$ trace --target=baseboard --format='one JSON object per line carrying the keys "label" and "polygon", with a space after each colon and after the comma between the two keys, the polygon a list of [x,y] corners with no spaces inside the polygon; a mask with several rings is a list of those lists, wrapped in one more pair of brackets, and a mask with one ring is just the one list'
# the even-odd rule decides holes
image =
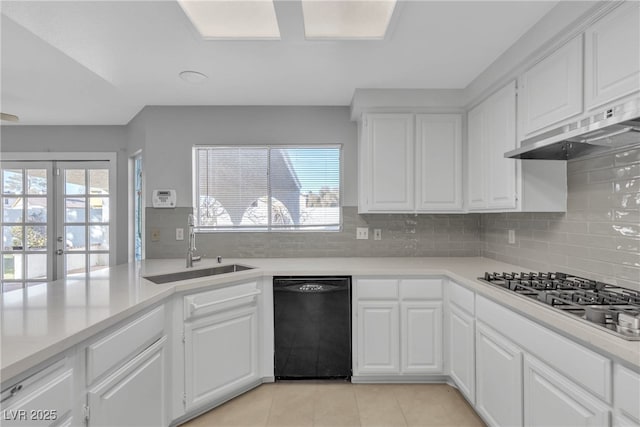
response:
{"label": "baseboard", "polygon": [[393,384],[412,383],[426,383],[424,384],[433,383],[449,383],[450,381],[449,377],[445,375],[413,376],[375,376],[354,376],[350,379],[352,383],[389,383]]}

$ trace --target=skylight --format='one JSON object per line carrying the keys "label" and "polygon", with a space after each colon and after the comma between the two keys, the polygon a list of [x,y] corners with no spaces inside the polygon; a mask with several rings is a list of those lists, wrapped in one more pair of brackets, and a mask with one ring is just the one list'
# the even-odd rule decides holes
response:
{"label": "skylight", "polygon": [[208,39],[280,39],[280,34],[275,12],[275,8],[272,0],[210,0],[206,1],[198,0],[177,0],[186,14],[203,38]]}
{"label": "skylight", "polygon": [[397,0],[302,0],[302,4],[304,19],[305,33],[306,39],[383,39],[388,28]]}

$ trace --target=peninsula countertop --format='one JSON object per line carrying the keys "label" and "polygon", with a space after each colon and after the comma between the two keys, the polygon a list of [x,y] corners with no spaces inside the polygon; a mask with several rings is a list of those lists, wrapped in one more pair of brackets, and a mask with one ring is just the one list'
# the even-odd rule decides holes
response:
{"label": "peninsula countertop", "polygon": [[[1,379],[7,380],[64,351],[148,307],[167,300],[172,294],[266,276],[289,275],[341,275],[364,276],[438,275],[445,276],[542,324],[557,332],[640,371],[640,341],[628,341],[603,331],[523,297],[477,280],[485,271],[527,271],[526,268],[480,257],[434,257],[426,258],[387,257],[383,258],[275,258],[225,259],[223,265],[235,263],[256,267],[249,270],[157,285],[143,277],[186,270],[183,259],[156,259],[120,265],[96,272],[87,278],[72,278],[40,284],[23,289],[4,293],[0,298],[2,321],[1,342]],[[205,259],[192,268],[196,269],[217,266],[215,259]]]}

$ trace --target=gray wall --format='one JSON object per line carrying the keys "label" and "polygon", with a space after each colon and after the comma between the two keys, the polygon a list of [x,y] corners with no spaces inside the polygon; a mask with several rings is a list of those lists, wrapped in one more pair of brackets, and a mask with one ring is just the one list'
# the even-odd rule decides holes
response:
{"label": "gray wall", "polygon": [[[518,213],[482,214],[481,224],[484,256],[541,271],[566,271],[633,288],[640,290],[640,145],[631,149],[621,150],[568,162],[568,211],[564,213]],[[507,229],[516,229],[516,242],[513,246],[507,243]]]}
{"label": "gray wall", "polygon": [[[227,232],[197,235],[196,244],[199,254],[213,258],[217,256],[230,257],[356,257],[379,256],[391,257],[412,256],[480,256],[482,245],[480,238],[480,214],[454,215],[358,215],[356,207],[343,207],[343,227],[341,232],[274,232],[266,233],[244,232]],[[186,228],[187,215],[191,212],[191,208],[163,209],[148,208],[146,213],[147,225],[146,254],[148,258],[166,258],[185,257],[187,241],[175,241],[175,227]],[[357,226],[369,227],[369,240],[355,240]],[[160,239],[154,242],[150,240],[152,227],[160,231]],[[382,229],[382,241],[373,240],[373,228]]]}
{"label": "gray wall", "polygon": [[[265,145],[343,144],[343,184],[342,205],[357,206],[357,125],[349,120],[349,107],[281,107],[277,106],[259,107],[226,106],[180,107],[159,107],[144,107],[143,116],[144,130],[138,129],[130,134],[132,147],[142,147],[145,176],[146,204],[151,206],[151,193],[153,189],[166,188],[177,190],[177,206],[189,208],[192,204],[191,188],[192,184],[191,168],[192,158],[191,147],[195,145]],[[138,138],[145,138],[141,143]]]}
{"label": "gray wall", "polygon": [[2,144],[0,148],[3,152],[117,152],[117,230],[116,263],[126,263],[128,258],[128,163],[126,150],[127,144],[126,128],[122,126],[2,126]]}

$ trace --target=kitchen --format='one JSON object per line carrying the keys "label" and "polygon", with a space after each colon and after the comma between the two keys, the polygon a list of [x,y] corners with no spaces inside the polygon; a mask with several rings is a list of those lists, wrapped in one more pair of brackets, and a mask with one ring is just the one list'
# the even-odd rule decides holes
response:
{"label": "kitchen", "polygon": [[[548,392],[549,371],[560,377],[551,390],[567,389],[582,417],[597,425],[638,425],[639,341],[628,341],[520,296],[476,280],[486,272],[537,271],[564,272],[636,291],[640,290],[638,177],[640,164],[638,143],[553,161],[503,159],[503,154],[546,132],[614,108],[614,119],[639,102],[638,2],[460,3],[398,2],[383,41],[304,40],[302,8],[298,2],[274,2],[282,40],[258,41],[202,41],[179,6],[172,2],[137,4],[123,17],[122,8],[106,3],[60,7],[3,2],[3,112],[19,115],[19,124],[2,121],[2,161],[58,161],[109,161],[107,169],[87,167],[87,188],[95,171],[109,170],[110,188],[99,196],[112,213],[84,226],[105,231],[109,245],[81,252],[90,273],[91,281],[67,279],[47,287],[48,278],[2,279],[20,288],[3,293],[2,370],[3,410],[5,392],[33,379],[53,378],[73,395],[62,424],[82,424],[89,407],[88,425],[114,414],[103,394],[108,381],[122,377],[138,353],[148,353],[166,382],[160,387],[161,420],[152,424],[178,424],[265,381],[273,381],[273,276],[342,275],[352,276],[352,302],[353,318],[353,381],[453,383],[487,425],[549,425],[551,421],[535,417],[537,405],[550,405],[527,397]],[[194,211],[194,147],[221,145],[235,147],[252,144],[283,146],[339,144],[341,173],[338,229],[331,231],[290,232],[273,230],[197,232],[195,269],[236,263],[258,268],[157,286],[142,277],[183,271],[190,234],[186,216]],[[187,298],[222,290],[232,284],[223,299],[250,294],[240,299],[251,339],[230,341],[254,356],[235,367],[251,374],[202,393],[196,380],[219,349],[206,346],[189,357],[183,343],[194,338],[205,316],[188,314]],[[130,79],[109,61],[137,32],[148,33],[152,47],[164,43],[173,69],[161,77],[148,67],[164,65],[162,51],[149,52],[147,72]],[[412,307],[417,322],[431,321],[432,330],[418,334],[436,343],[415,357],[424,363],[413,366],[406,331]],[[514,393],[498,393],[485,380],[500,377],[488,357],[509,353],[518,355],[498,367],[515,370]],[[133,161],[142,157],[143,191],[139,217],[134,216]],[[53,234],[48,247],[67,251],[61,259],[77,259],[82,240],[70,239],[59,247]],[[175,190],[175,208],[153,208],[153,190]],[[376,329],[389,331],[367,342],[358,322],[370,315]],[[193,85],[176,77],[185,69],[210,74],[209,79]],[[209,49],[237,68],[221,69],[199,58]],[[408,70],[402,80],[381,62],[399,60],[399,50]],[[83,46],[74,41],[79,19],[91,23]],[[469,48],[471,33],[491,26],[497,31]],[[9,256],[38,259],[40,253],[12,245]],[[432,40],[443,31],[450,45],[432,47],[414,39]],[[514,409],[506,413],[495,406],[495,397],[513,399]],[[142,262],[135,262],[134,234],[140,226]],[[139,67],[139,44],[121,53]],[[563,359],[561,354],[584,354],[584,365]],[[124,349],[115,361],[106,356],[115,342]],[[423,56],[401,50],[405,44],[414,49],[436,49]],[[492,16],[501,12],[514,14],[512,25]],[[600,87],[594,75],[614,79],[615,84]],[[420,145],[438,131],[442,144]],[[178,30],[162,36],[168,22],[179,22]],[[566,351],[548,355],[540,343]],[[394,351],[371,353],[388,341]],[[313,59],[314,55],[330,57],[329,67]],[[96,195],[81,195],[96,210]],[[142,16],[149,16],[141,32],[135,25]],[[29,402],[27,390],[12,401]],[[539,344],[522,338],[540,333]],[[299,62],[284,57],[288,51],[297,54]],[[314,80],[302,78],[315,66]],[[31,97],[41,109],[24,104]],[[7,200],[19,198],[3,189]],[[428,69],[436,76],[419,78]],[[514,332],[499,323],[519,326]],[[430,55],[448,66],[436,66]],[[222,373],[206,368],[212,378]],[[466,52],[453,58],[447,51]]]}

